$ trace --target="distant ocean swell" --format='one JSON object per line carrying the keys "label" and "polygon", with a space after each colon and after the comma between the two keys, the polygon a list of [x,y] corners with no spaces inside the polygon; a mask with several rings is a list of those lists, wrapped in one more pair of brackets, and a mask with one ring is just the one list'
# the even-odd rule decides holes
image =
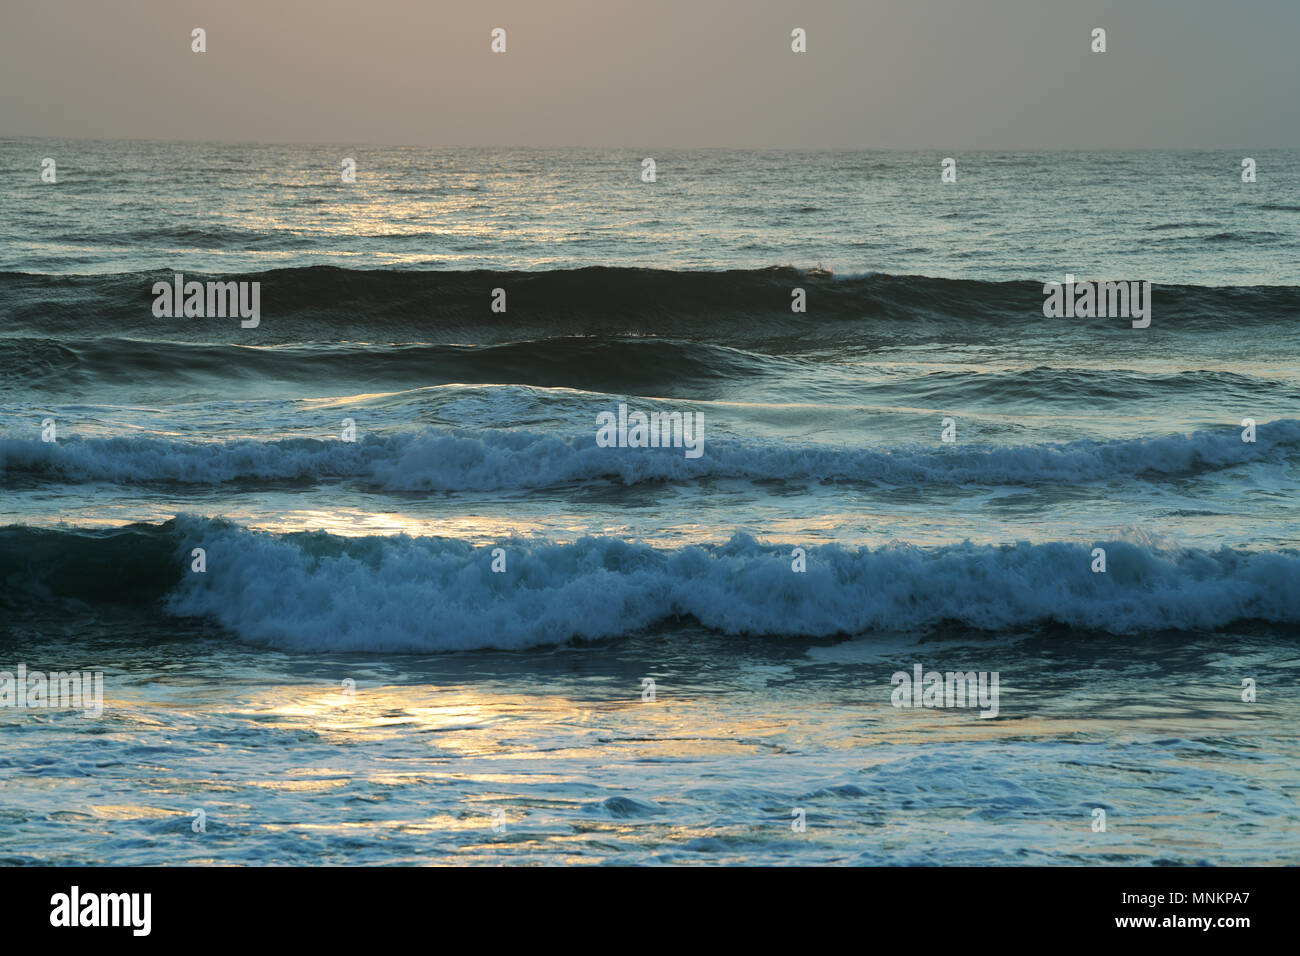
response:
{"label": "distant ocean swell", "polygon": [[103,384],[129,384],[146,376],[182,383],[237,381],[282,381],[320,388],[341,380],[430,384],[511,382],[545,386],[583,387],[602,391],[643,390],[682,384],[736,381],[760,374],[793,374],[806,367],[797,360],[754,354],[721,346],[647,338],[561,337],[484,346],[455,345],[346,343],[267,347],[112,338],[44,338],[12,336],[5,339],[0,359],[0,389],[92,387]]}
{"label": "distant ocean swell", "polygon": [[[105,532],[0,528],[0,571],[7,583],[4,605],[56,602],[154,603],[173,615],[211,619],[245,641],[302,650],[433,652],[488,647],[515,648],[624,635],[687,619],[722,634],[830,637],[875,631],[912,632],[954,624],[993,631],[1053,623],[1120,635],[1166,629],[1212,629],[1238,622],[1300,623],[1300,552],[1261,553],[1233,550],[1159,550],[1123,541],[1099,542],[1108,550],[1108,573],[1090,571],[1090,544],[1060,543],[978,546],[847,548],[834,545],[807,548],[805,573],[792,570],[792,548],[767,546],[740,532],[721,545],[663,549],[616,539],[588,537],[569,543],[503,541],[505,571],[493,572],[493,551],[451,539],[395,537],[342,538],[319,532],[276,534],[249,531],[224,521],[184,516],[159,526],[139,525]],[[190,571],[190,548],[206,549],[206,572]]]}
{"label": "distant ocean swell", "polygon": [[[105,330],[167,330],[198,322],[211,331],[224,320],[158,319],[152,313],[154,281],[171,281],[178,270],[189,280],[259,281],[262,285],[263,338],[292,329],[417,330],[510,328],[521,322],[575,329],[645,331],[669,336],[685,329],[709,329],[725,344],[729,330],[753,335],[754,328],[736,328],[740,319],[770,333],[789,334],[814,315],[818,320],[913,319],[984,323],[1042,319],[1043,281],[1063,281],[1063,275],[1035,277],[1037,281],[1001,282],[877,274],[844,278],[782,266],[750,270],[688,271],[602,267],[529,272],[410,270],[352,270],[323,266],[274,270],[260,273],[211,275],[186,272],[183,263],[175,263],[175,271],[100,275],[55,275],[0,272],[0,312],[10,318],[10,327],[52,330],[84,328],[89,316]],[[1300,317],[1300,286],[1203,287],[1158,285],[1152,290],[1159,320],[1168,322],[1271,323]],[[797,286],[808,290],[809,313],[791,313],[791,289]],[[508,311],[495,314],[488,306],[495,288],[508,290]],[[1079,278],[1138,279],[1143,276],[1087,276],[1081,269]]]}
{"label": "distant ocean swell", "polygon": [[[8,336],[0,341],[0,395],[68,394],[76,391],[167,382],[183,388],[204,387],[225,393],[243,383],[292,385],[301,393],[335,395],[342,389],[373,391],[381,386],[399,390],[420,386],[508,383],[599,392],[711,399],[761,380],[822,384],[841,402],[893,394],[907,404],[989,399],[1001,402],[1071,402],[1086,398],[1097,405],[1203,394],[1206,401],[1221,402],[1225,388],[1241,399],[1269,400],[1289,384],[1243,371],[1192,369],[1162,374],[1118,368],[1101,375],[1089,368],[1039,366],[1027,368],[920,371],[904,377],[894,367],[827,362],[824,356],[765,354],[716,344],[636,336],[588,335],[529,339],[491,345],[338,343],[261,346],[130,339]],[[1291,384],[1289,396],[1300,406],[1300,392]]]}
{"label": "distant ocean swell", "polygon": [[395,492],[536,489],[603,480],[625,484],[717,478],[844,481],[878,484],[1006,484],[1075,483],[1133,477],[1172,479],[1243,466],[1300,462],[1300,420],[1286,419],[1259,424],[1256,442],[1243,442],[1240,429],[1230,427],[1154,438],[1094,440],[1015,446],[969,443],[856,448],[834,445],[713,437],[705,424],[703,457],[687,459],[680,449],[598,448],[593,430],[582,436],[523,430],[436,428],[360,437],[355,443],[332,439],[290,438],[268,441],[193,442],[151,437],[69,438],[51,444],[32,438],[0,437],[0,482],[104,482],[128,485],[161,482],[201,485],[263,481],[356,481],[372,489]]}

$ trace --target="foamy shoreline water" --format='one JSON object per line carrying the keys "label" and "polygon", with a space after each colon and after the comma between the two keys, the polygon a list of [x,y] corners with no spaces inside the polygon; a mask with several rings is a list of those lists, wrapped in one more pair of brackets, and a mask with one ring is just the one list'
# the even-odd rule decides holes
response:
{"label": "foamy shoreline water", "polygon": [[[736,640],[685,628],[541,652],[471,652],[431,657],[280,653],[242,645],[205,626],[107,613],[92,627],[73,615],[21,626],[23,653],[35,661],[62,657],[71,645],[89,659],[110,660],[103,719],[53,711],[39,718],[0,709],[5,742],[0,800],[1,859],[10,864],[544,864],[1287,865],[1296,846],[1294,696],[1278,692],[1299,677],[1285,630],[1114,638],[1059,629],[990,635],[969,632],[913,638],[879,633],[854,641]],[[915,663],[946,669],[997,666],[1003,676],[999,717],[991,721],[963,709],[906,710],[890,706],[890,673]],[[1270,687],[1250,709],[1239,701],[1239,676],[1249,670]],[[1091,829],[1098,808],[1106,810],[1106,832]],[[196,808],[205,811],[205,833],[193,833]],[[655,701],[643,701],[645,678],[656,683]],[[791,830],[800,809],[807,829]]]}

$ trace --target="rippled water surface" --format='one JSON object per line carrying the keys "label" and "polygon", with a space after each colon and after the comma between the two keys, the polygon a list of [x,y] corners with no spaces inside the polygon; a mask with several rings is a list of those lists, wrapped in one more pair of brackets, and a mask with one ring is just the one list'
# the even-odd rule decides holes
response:
{"label": "rippled water surface", "polygon": [[[1300,204],[1294,152],[1258,152],[1259,182],[1240,182],[1240,157],[1216,152],[958,155],[958,183],[941,185],[937,154],[663,151],[656,184],[639,182],[640,153],[612,151],[417,150],[32,141],[0,139],[0,168],[32,169],[57,154],[60,182],[9,177],[0,201],[0,670],[103,671],[104,713],[0,706],[0,859],[17,863],[1294,863],[1297,852],[1297,628],[1300,624]],[[1067,276],[1152,282],[1152,320],[1044,317],[1043,282]],[[891,677],[915,668],[999,674],[998,710],[893,707]],[[260,319],[155,315],[154,284],[176,276],[260,283]],[[700,450],[603,446],[596,423],[622,406],[698,420]],[[357,183],[337,179],[342,155],[356,155]]]}

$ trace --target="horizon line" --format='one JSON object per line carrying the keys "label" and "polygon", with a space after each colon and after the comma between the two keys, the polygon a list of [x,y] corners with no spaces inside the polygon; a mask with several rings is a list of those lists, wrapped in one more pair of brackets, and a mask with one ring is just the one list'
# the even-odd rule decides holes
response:
{"label": "horizon line", "polygon": [[637,145],[590,144],[552,145],[496,143],[433,143],[290,140],[285,141],[201,139],[157,137],[124,137],[8,134],[0,135],[0,142],[25,140],[109,143],[152,143],[186,145],[336,148],[345,145],[359,148],[382,149],[476,149],[562,151],[580,150],[643,151],[648,150],[826,153],[831,152],[1040,153],[1175,152],[1239,152],[1243,150],[1300,150],[1300,145],[1119,146],[1100,147],[1042,146],[968,147],[948,145],[894,146],[762,146],[660,144],[655,146]]}

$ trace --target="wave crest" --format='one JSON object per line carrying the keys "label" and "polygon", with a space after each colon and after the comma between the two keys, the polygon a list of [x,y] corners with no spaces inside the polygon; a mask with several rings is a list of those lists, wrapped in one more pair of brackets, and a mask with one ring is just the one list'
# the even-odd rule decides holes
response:
{"label": "wave crest", "polygon": [[[1092,573],[1089,544],[1059,542],[1010,546],[954,545],[927,549],[904,544],[876,548],[807,547],[805,573],[792,571],[792,549],[766,545],[740,532],[721,545],[663,549],[612,538],[586,537],[571,543],[524,540],[502,542],[507,569],[495,573],[493,549],[442,538],[379,537],[343,538],[319,532],[276,534],[249,531],[224,521],[184,516],[166,524],[95,533],[0,528],[0,555],[8,566],[23,562],[15,546],[32,546],[62,560],[26,564],[30,574],[62,574],[62,588],[39,582],[9,592],[29,596],[54,593],[83,600],[159,599],[170,614],[210,618],[248,642],[302,650],[433,652],[479,648],[517,648],[633,634],[676,621],[691,620],[719,634],[818,637],[921,631],[953,623],[990,631],[1057,623],[1112,634],[1220,628],[1237,621],[1300,622],[1300,552],[1260,553],[1235,550],[1163,550],[1125,541],[1099,542],[1108,552],[1108,573]],[[127,593],[77,591],[78,571],[111,567],[116,558],[130,558],[137,584]],[[206,573],[188,571],[192,547],[206,549]],[[139,562],[151,554],[152,572]]]}
{"label": "wave crest", "polygon": [[433,429],[367,436],[355,442],[306,438],[287,438],[271,441],[188,442],[151,437],[73,438],[57,443],[11,438],[0,439],[0,479],[134,484],[156,482],[213,485],[245,481],[354,481],[386,492],[526,490],[608,480],[624,484],[721,478],[760,480],[845,481],[890,485],[957,484],[1002,485],[1095,481],[1128,477],[1180,478],[1233,467],[1293,460],[1300,451],[1300,420],[1282,419],[1258,426],[1256,443],[1242,442],[1238,429],[1228,428],[1155,438],[1096,440],[1017,446],[969,444],[859,448],[713,437],[705,425],[703,457],[688,460],[678,448],[638,449],[597,447],[593,432],[579,436],[525,430]]}

